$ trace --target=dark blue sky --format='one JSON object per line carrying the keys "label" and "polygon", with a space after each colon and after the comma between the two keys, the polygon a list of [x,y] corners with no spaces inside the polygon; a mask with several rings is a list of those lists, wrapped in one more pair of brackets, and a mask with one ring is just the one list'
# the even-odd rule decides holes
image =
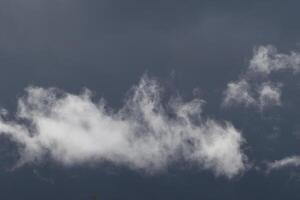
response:
{"label": "dark blue sky", "polygon": [[167,95],[180,93],[184,101],[192,99],[195,92],[206,102],[202,110],[205,117],[232,123],[234,127],[241,131],[245,141],[243,149],[249,160],[250,169],[231,179],[215,175],[209,171],[180,163],[169,166],[167,170],[150,175],[139,171],[105,162],[95,166],[65,166],[50,159],[11,170],[18,156],[16,144],[0,134],[0,199],[93,199],[94,194],[100,199],[128,199],[132,200],[151,199],[224,199],[228,200],[243,199],[299,199],[300,171],[295,167],[289,167],[266,174],[263,170],[259,170],[266,162],[300,154],[299,74],[287,72],[272,75],[270,81],[279,81],[285,84],[282,88],[282,106],[261,111],[255,108],[239,106],[225,109],[221,106],[227,83],[237,80],[246,72],[254,53],[253,49],[262,45],[274,45],[280,53],[287,54],[292,51],[300,51],[299,1],[260,0],[250,1],[202,1],[190,0],[184,1],[90,0],[0,0],[0,106],[12,113],[16,112],[18,99],[25,94],[24,89],[32,85],[44,88],[53,87],[59,88],[65,92],[78,94],[86,87],[93,92],[93,101],[104,97],[110,109],[118,109],[122,106],[130,88],[138,83],[142,75],[146,73],[158,80],[167,90]]}

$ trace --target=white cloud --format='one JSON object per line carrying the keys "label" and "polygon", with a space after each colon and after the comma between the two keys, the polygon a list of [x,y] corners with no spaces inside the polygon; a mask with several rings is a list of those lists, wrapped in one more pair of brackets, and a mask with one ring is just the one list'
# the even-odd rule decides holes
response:
{"label": "white cloud", "polygon": [[253,57],[250,61],[249,67],[242,77],[237,81],[228,83],[227,88],[224,93],[223,105],[227,106],[238,105],[250,106],[254,106],[262,110],[268,107],[273,106],[281,106],[281,88],[278,83],[274,83],[270,81],[269,75],[276,72],[286,70],[290,70],[294,73],[299,72],[300,68],[300,53],[294,52],[289,53],[291,54],[284,54],[278,53],[276,47],[268,45],[270,46],[261,46],[255,49]]}
{"label": "white cloud", "polygon": [[262,110],[271,106],[281,106],[281,90],[280,85],[275,85],[270,82],[264,82],[257,86],[251,86],[246,80],[242,79],[237,82],[232,82],[227,85],[227,88],[224,93],[223,106],[243,105],[247,107],[256,107]]}
{"label": "white cloud", "polygon": [[300,166],[300,156],[290,156],[292,157],[287,157],[280,160],[278,160],[268,163],[268,171],[276,170],[287,167],[296,167]]}
{"label": "white cloud", "polygon": [[279,86],[272,85],[271,83],[263,83],[261,87],[258,91],[259,95],[259,107],[262,109],[269,106],[273,106],[275,105],[280,106],[281,104],[281,90],[279,87]]}
{"label": "white cloud", "polygon": [[[209,119],[202,119],[201,114],[202,100],[196,99],[189,102],[183,102],[180,98],[172,99],[166,104],[162,103],[161,96],[161,88],[157,82],[144,76],[137,87],[133,88],[131,96],[127,99],[123,108],[117,111],[108,108],[102,101],[97,104],[91,100],[89,90],[79,95],[71,94],[53,89],[47,89],[31,87],[26,90],[27,95],[19,99],[18,108],[15,121],[7,121],[4,116],[0,121],[0,132],[8,136],[13,141],[18,144],[20,156],[19,165],[36,162],[41,162],[46,159],[50,158],[54,161],[67,166],[91,164],[100,164],[104,161],[119,165],[127,166],[133,169],[154,172],[166,169],[171,164],[178,161],[186,162],[199,168],[212,170],[217,176],[221,175],[230,178],[246,170],[247,158],[241,150],[244,140],[240,132],[227,122],[222,123]],[[25,119],[26,123],[22,123]]]}
{"label": "white cloud", "polygon": [[245,106],[249,106],[255,104],[256,102],[256,101],[252,96],[252,94],[250,94],[250,86],[247,81],[243,80],[241,80],[237,82],[232,82],[227,85],[227,88],[224,93],[225,95],[225,99],[224,97],[223,104],[225,105],[240,104],[244,104]]}
{"label": "white cloud", "polygon": [[292,52],[289,54],[284,54],[278,53],[277,49],[273,46],[270,45],[266,46],[261,46],[255,49],[254,51],[254,55],[250,62],[249,71],[251,71],[262,74],[266,74],[267,75],[273,72],[280,70],[284,70],[289,69],[295,72],[298,72],[300,68],[300,54],[296,52]]}

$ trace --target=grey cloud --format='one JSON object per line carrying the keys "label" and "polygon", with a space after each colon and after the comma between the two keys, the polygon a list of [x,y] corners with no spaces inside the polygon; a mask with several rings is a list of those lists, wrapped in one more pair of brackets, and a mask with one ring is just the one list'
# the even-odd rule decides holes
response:
{"label": "grey cloud", "polygon": [[[120,110],[112,110],[102,101],[95,103],[91,100],[91,92],[86,91],[79,95],[70,94],[53,88],[47,89],[35,87],[26,88],[26,95],[18,100],[18,110],[15,121],[6,121],[4,115],[0,121],[0,132],[8,137],[18,145],[18,151],[20,155],[19,166],[28,163],[36,163],[41,162],[47,157],[66,166],[93,164],[101,164],[104,160],[117,165],[127,166],[132,169],[153,173],[164,170],[174,162],[181,161],[197,166],[201,169],[207,169],[213,171],[216,176],[224,176],[231,178],[245,171],[247,167],[247,158],[243,152],[242,147],[245,141],[241,133],[228,122],[220,122],[210,119],[204,119],[201,114],[203,101],[199,99],[185,102],[179,98],[173,98],[167,103],[162,103],[161,96],[163,88],[154,80],[144,77],[137,86],[133,87],[129,96]],[[22,120],[28,121],[31,125],[25,125]]]}

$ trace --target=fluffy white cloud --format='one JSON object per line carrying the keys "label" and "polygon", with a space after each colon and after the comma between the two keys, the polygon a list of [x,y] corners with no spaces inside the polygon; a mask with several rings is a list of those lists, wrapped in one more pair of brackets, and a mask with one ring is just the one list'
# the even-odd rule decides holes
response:
{"label": "fluffy white cloud", "polygon": [[0,121],[0,132],[6,135],[17,144],[20,155],[19,165],[35,162],[41,162],[48,158],[67,166],[91,164],[100,164],[104,161],[119,165],[127,166],[133,169],[154,172],[166,169],[170,165],[175,162],[187,162],[200,168],[212,170],[217,176],[222,175],[230,178],[242,172],[246,169],[247,158],[241,150],[244,140],[240,132],[227,122],[222,123],[209,119],[202,119],[201,114],[202,99],[195,99],[189,102],[184,102],[179,98],[174,98],[164,104],[161,99],[161,86],[155,81],[144,76],[137,87],[132,88],[132,93],[125,102],[124,106],[118,111],[111,110],[101,101],[97,104],[92,101],[90,92],[86,90],[83,94],[77,95],[71,94],[53,89],[46,89],[34,87],[28,88],[26,96],[19,99],[18,108],[15,121],[7,121],[3,115]]}
{"label": "fluffy white cloud", "polygon": [[272,85],[271,83],[263,83],[261,87],[258,91],[259,95],[258,102],[259,107],[262,109],[266,107],[271,106],[277,105],[277,106],[281,105],[281,90],[279,86]]}
{"label": "fluffy white cloud", "polygon": [[268,169],[266,170],[270,171],[279,169],[287,167],[292,167],[292,166],[296,167],[300,166],[300,156],[290,156],[292,157],[287,157],[280,160],[277,160],[270,163],[268,163]]}
{"label": "fluffy white cloud", "polygon": [[243,105],[247,107],[252,106],[259,108],[261,110],[271,106],[280,106],[281,104],[281,89],[279,85],[275,85],[270,82],[264,82],[257,86],[251,86],[246,80],[242,79],[237,82],[232,82],[227,85],[227,88],[224,93],[223,106]]}
{"label": "fluffy white cloud", "polygon": [[252,59],[250,61],[249,67],[242,77],[237,81],[228,83],[227,88],[224,93],[223,105],[227,106],[238,105],[250,106],[254,106],[262,110],[267,107],[273,106],[277,106],[281,105],[281,88],[278,83],[274,83],[269,80],[269,75],[274,72],[286,70],[290,70],[294,73],[299,72],[300,68],[300,53],[292,52],[289,54],[284,54],[278,53],[276,48],[272,46],[260,46],[254,50],[254,54]]}
{"label": "fluffy white cloud", "polygon": [[228,83],[227,88],[224,93],[225,95],[223,102],[224,105],[240,104],[244,104],[245,106],[249,106],[255,104],[256,102],[256,101],[250,91],[250,86],[247,81],[243,80],[240,80],[240,81]]}
{"label": "fluffy white cloud", "polygon": [[267,46],[261,46],[255,49],[254,51],[254,55],[250,62],[249,70],[254,72],[256,73],[265,74],[267,75],[274,71],[283,70],[289,69],[297,73],[300,69],[300,53],[294,52],[289,53],[291,54],[284,54],[278,53],[277,49],[273,46],[269,45]]}

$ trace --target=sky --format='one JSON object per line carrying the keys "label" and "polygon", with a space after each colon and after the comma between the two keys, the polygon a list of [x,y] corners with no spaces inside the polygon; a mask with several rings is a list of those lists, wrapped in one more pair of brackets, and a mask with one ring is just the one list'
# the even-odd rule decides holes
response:
{"label": "sky", "polygon": [[224,199],[228,200],[277,199],[299,199],[300,173],[300,95],[300,48],[299,1],[260,0],[248,1],[215,1],[189,0],[185,1],[87,0],[0,0],[0,9],[0,199],[70,199],[74,200],[95,199],[165,200],[170,199]]}

